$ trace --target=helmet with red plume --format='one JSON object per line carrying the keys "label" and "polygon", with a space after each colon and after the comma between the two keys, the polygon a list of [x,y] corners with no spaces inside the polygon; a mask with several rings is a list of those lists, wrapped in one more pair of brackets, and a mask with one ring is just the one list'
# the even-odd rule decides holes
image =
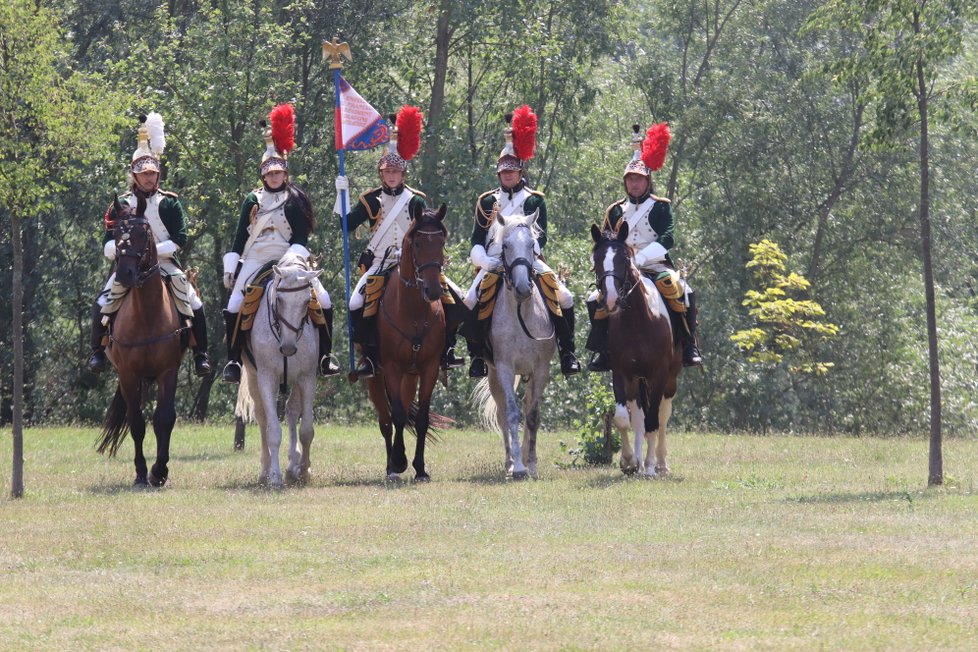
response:
{"label": "helmet with red plume", "polygon": [[280,104],[273,108],[268,116],[271,127],[267,127],[265,121],[261,122],[266,147],[260,167],[260,176],[264,177],[268,173],[272,171],[288,171],[288,155],[295,147],[294,132],[295,121],[294,110],[291,104]]}
{"label": "helmet with red plume", "polygon": [[515,110],[512,114],[506,114],[505,119],[509,126],[504,132],[506,143],[497,161],[497,173],[507,170],[514,170],[521,171],[526,167],[526,162],[533,158],[535,151],[535,141],[537,129],[537,116],[528,105],[523,105]]}
{"label": "helmet with red plume", "polygon": [[623,176],[630,174],[638,174],[651,177],[651,173],[660,170],[664,164],[671,136],[667,123],[658,123],[652,125],[646,132],[643,138],[639,124],[633,124],[632,146],[634,151],[632,159],[626,167]]}
{"label": "helmet with red plume", "polygon": [[423,116],[418,108],[406,104],[400,110],[396,116],[392,115],[388,117],[394,127],[391,131],[387,151],[378,162],[378,170],[395,169],[402,171],[407,171],[407,162],[413,159],[420,149],[420,140],[423,122]]}

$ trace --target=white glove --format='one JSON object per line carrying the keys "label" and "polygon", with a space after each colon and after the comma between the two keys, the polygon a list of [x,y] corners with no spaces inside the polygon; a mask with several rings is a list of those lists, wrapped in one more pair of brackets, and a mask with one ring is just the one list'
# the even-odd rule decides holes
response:
{"label": "white glove", "polygon": [[231,290],[233,287],[235,280],[235,273],[240,256],[238,253],[232,252],[228,252],[223,257],[223,283],[226,289]]}
{"label": "white glove", "polygon": [[349,190],[349,179],[345,176],[337,176],[335,180],[336,198],[334,203],[333,212],[338,215],[342,215],[341,197],[345,190],[347,194],[347,208],[349,211],[350,205],[348,188]]}
{"label": "white glove", "polygon": [[642,268],[651,263],[660,262],[665,259],[667,251],[660,243],[654,242],[643,249],[636,254],[634,260],[636,266]]}
{"label": "white glove", "polygon": [[500,265],[500,258],[489,256],[482,245],[474,245],[471,250],[470,255],[470,260],[475,267],[486,269],[494,269]]}
{"label": "white glove", "polygon": [[116,244],[114,240],[110,240],[105,243],[103,249],[103,253],[106,258],[113,262],[116,257]]}
{"label": "white glove", "polygon": [[157,243],[157,255],[162,258],[171,259],[175,253],[180,248],[171,240],[165,240]]}
{"label": "white glove", "polygon": [[296,243],[291,245],[287,251],[287,253],[293,254],[297,254],[301,256],[305,259],[309,259],[310,253],[306,247],[300,244]]}

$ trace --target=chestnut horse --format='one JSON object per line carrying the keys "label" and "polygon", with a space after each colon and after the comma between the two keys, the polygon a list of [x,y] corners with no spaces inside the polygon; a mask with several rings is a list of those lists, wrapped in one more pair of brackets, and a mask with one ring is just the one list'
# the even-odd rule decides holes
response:
{"label": "chestnut horse", "polygon": [[[168,477],[170,437],[176,419],[175,398],[178,371],[187,343],[183,333],[187,329],[163,281],[154,238],[148,221],[144,216],[146,203],[140,196],[135,212],[116,197],[114,234],[116,249],[115,281],[128,290],[113,320],[106,349],[108,358],[118,372],[118,387],[105,417],[97,448],[98,452],[115,455],[127,431],[131,432],[135,450],[136,486],[164,486]],[[153,425],[157,446],[156,460],[149,474],[143,450],[146,423],[143,415],[144,397],[153,381],[157,386]]]}
{"label": "chestnut horse", "polygon": [[399,262],[386,283],[378,308],[379,372],[368,380],[368,392],[377,412],[380,429],[385,441],[387,457],[387,481],[396,481],[407,468],[403,432],[412,419],[417,440],[413,466],[416,472],[415,481],[427,481],[431,479],[425,469],[424,451],[430,423],[430,401],[439,372],[441,355],[445,340],[445,316],[441,301],[442,290],[441,279],[447,230],[443,221],[447,207],[443,203],[437,212],[427,208],[413,210],[411,226],[404,235]]}
{"label": "chestnut horse", "polygon": [[[664,299],[652,281],[643,276],[633,263],[633,251],[627,243],[628,224],[623,222],[617,232],[601,232],[595,224],[590,227],[594,244],[592,255],[600,301],[608,312],[609,328],[609,354],[616,408],[614,420],[621,434],[621,452],[620,467],[624,473],[653,477],[668,473],[665,434],[682,365],[682,342],[675,335]],[[629,425],[634,434],[634,451],[628,436]],[[647,446],[647,453],[643,461],[642,451],[643,437]]]}

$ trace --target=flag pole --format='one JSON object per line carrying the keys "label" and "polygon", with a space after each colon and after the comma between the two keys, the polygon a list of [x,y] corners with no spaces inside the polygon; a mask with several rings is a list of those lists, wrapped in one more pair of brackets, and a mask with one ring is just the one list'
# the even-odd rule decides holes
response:
{"label": "flag pole", "polygon": [[[340,176],[345,176],[345,153],[340,132],[340,83],[343,57],[350,61],[352,60],[351,52],[347,43],[341,43],[335,35],[332,42],[323,41],[322,46],[322,60],[329,63],[329,67],[333,74],[333,79],[335,95],[335,141],[338,152]],[[343,243],[343,248],[345,291],[346,302],[348,307],[351,294],[351,276],[347,213],[348,207],[348,191],[345,189],[340,192],[341,224]],[[348,360],[351,377],[355,370],[352,320],[347,309],[348,351]]]}

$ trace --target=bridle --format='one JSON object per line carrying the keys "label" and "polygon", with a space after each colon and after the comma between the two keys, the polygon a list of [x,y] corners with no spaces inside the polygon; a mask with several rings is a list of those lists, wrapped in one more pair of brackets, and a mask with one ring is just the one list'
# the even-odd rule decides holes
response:
{"label": "bridle", "polygon": [[416,252],[413,246],[415,236],[421,235],[431,237],[438,235],[444,236],[447,233],[443,227],[433,231],[420,230],[421,224],[412,231],[411,245],[411,261],[414,268],[414,279],[409,279],[399,275],[401,282],[407,287],[421,289],[424,282],[421,274],[427,269],[432,268],[436,268],[440,274],[443,267],[443,262],[439,260],[432,260],[419,265],[417,261]]}
{"label": "bridle", "polygon": [[[149,221],[141,216],[117,220],[116,227],[120,231],[119,236],[115,238],[116,242],[116,258],[120,259],[128,257],[136,259],[139,273],[137,277],[135,287],[141,287],[152,276],[160,272],[160,265],[158,260],[148,268],[141,269],[148,256],[149,252],[148,242],[152,236]],[[135,250],[132,244],[132,233],[137,228],[141,228],[144,236],[144,246],[139,250]]]}
{"label": "bridle", "polygon": [[[614,269],[606,270],[598,276],[597,282],[599,295],[601,296],[601,304],[605,303],[603,287],[605,279],[611,277],[615,282],[615,289],[619,296],[619,304],[623,309],[628,307],[627,300],[632,292],[643,285],[640,280],[636,280],[636,275],[631,273],[632,269],[630,251],[630,246],[617,240],[607,239],[600,243],[612,248],[621,249],[626,265],[622,274],[617,274]],[[595,264],[597,265],[598,256],[594,256]]]}
{"label": "bridle", "polygon": [[297,325],[292,323],[279,313],[278,300],[278,294],[306,291],[311,291],[312,281],[295,287],[282,288],[278,285],[281,279],[276,278],[274,283],[269,286],[269,296],[270,310],[268,311],[269,325],[276,337],[277,341],[281,342],[281,334],[283,326],[295,334],[297,339],[301,338],[303,330],[309,320],[308,309],[304,312],[302,318]]}
{"label": "bridle", "polygon": [[[531,293],[536,284],[537,276],[533,266],[533,262],[525,257],[520,256],[510,262],[506,260],[505,246],[501,254],[503,269],[503,278],[506,285],[510,290],[514,289],[513,275],[513,270],[521,266],[525,266],[531,285]],[[545,341],[553,338],[556,333],[556,329],[551,323],[552,331],[547,337],[536,337],[530,333],[521,312],[523,303],[517,302],[516,310],[518,321],[525,335],[532,340],[537,341]],[[518,223],[511,228],[515,229],[520,228],[527,229],[532,237],[532,229],[530,225],[525,223]]]}

